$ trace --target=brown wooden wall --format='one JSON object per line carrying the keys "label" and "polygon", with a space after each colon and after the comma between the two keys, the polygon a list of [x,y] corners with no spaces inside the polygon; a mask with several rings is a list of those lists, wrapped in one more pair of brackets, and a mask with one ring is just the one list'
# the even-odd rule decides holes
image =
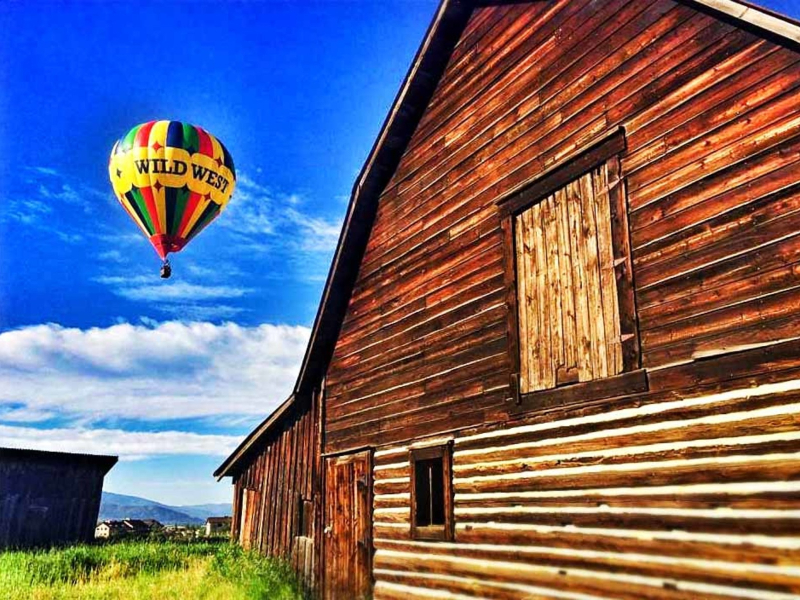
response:
{"label": "brown wooden wall", "polygon": [[[668,600],[788,600],[800,594],[800,351],[794,348],[761,364],[757,354],[740,357],[740,364],[756,364],[755,370],[793,363],[794,369],[777,369],[753,388],[751,378],[703,383],[688,394],[663,391],[548,414],[498,426],[454,433],[453,459],[455,536],[453,544],[411,540],[408,445],[384,447],[375,453],[374,482],[374,599],[429,597],[448,592],[467,598],[598,598]],[[661,388],[687,385],[685,381],[655,382]],[[414,443],[438,443],[422,438]]]}
{"label": "brown wooden wall", "polygon": [[249,457],[243,460],[243,468],[234,477],[234,495],[232,529],[232,537],[245,547],[289,560],[311,588],[315,587],[317,579],[318,551],[315,541],[318,534],[321,504],[319,500],[321,481],[319,426],[319,412],[315,403],[311,407],[302,405],[294,407],[289,415],[285,416],[269,437],[262,440]]}
{"label": "brown wooden wall", "polygon": [[[564,598],[789,600],[800,595],[800,112],[800,54],[672,0],[557,0],[476,9],[409,147],[384,194],[328,374],[324,448],[329,453],[374,446],[374,598],[405,599],[413,597]],[[579,399],[518,415],[511,409],[502,234],[497,202],[621,127],[628,143],[620,162],[628,203],[634,287],[646,391],[613,398]],[[411,540],[409,448],[453,441],[455,535],[452,543]]]}
{"label": "brown wooden wall", "polygon": [[476,9],[432,100],[383,197],[329,371],[325,429],[326,451],[373,446],[505,419],[509,384],[501,232],[496,201],[623,125],[628,141],[621,165],[627,188],[643,366],[651,370],[722,354],[747,344],[770,343],[800,335],[800,237],[800,102],[800,55],[673,0],[556,0]]}

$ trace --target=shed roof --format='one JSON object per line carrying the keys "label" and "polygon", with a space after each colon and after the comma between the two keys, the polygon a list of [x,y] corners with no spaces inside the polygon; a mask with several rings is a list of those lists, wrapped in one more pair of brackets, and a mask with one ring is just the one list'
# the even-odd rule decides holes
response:
{"label": "shed roof", "polygon": [[118,456],[60,452],[33,449],[15,448],[6,448],[0,447],[0,462],[7,459],[19,461],[82,464],[87,464],[101,468],[104,474],[108,472],[118,461]]}
{"label": "shed roof", "polygon": [[[333,352],[372,226],[380,196],[394,173],[474,8],[492,5],[519,3],[520,0],[442,0],[438,8],[363,167],[355,182],[343,225],[312,329],[311,335],[294,389],[294,393],[251,433],[214,473],[219,478],[232,474],[236,464],[258,440],[276,426],[287,409],[297,398],[309,396],[319,384]],[[676,0],[799,52],[800,48],[800,22],[749,2],[738,0]]]}

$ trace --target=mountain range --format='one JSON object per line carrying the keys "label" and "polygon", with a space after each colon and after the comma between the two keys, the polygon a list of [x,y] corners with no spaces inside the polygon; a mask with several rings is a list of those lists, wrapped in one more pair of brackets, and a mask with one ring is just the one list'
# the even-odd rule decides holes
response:
{"label": "mountain range", "polygon": [[155,519],[165,525],[202,525],[209,516],[231,516],[231,503],[225,503],[171,506],[140,497],[112,493],[103,491],[98,520],[119,520],[127,518],[138,519]]}

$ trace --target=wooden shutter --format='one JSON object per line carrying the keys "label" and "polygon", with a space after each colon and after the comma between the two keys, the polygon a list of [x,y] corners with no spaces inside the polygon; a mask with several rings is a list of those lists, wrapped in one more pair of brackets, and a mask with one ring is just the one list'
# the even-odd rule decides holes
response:
{"label": "wooden shutter", "polygon": [[620,330],[620,312],[613,251],[608,165],[604,162],[598,167],[554,191],[544,199],[514,216],[520,367],[520,393],[527,393],[569,383],[583,382],[620,374],[624,369]]}

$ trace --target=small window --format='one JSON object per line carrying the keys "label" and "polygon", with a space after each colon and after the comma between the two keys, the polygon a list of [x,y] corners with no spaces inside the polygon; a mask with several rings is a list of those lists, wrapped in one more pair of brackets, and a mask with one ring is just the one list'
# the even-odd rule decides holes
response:
{"label": "small window", "polygon": [[451,454],[449,445],[428,448],[416,449],[410,451],[410,460],[412,484],[411,501],[411,534],[413,539],[444,540],[452,540],[452,505]]}

